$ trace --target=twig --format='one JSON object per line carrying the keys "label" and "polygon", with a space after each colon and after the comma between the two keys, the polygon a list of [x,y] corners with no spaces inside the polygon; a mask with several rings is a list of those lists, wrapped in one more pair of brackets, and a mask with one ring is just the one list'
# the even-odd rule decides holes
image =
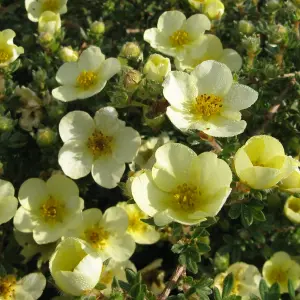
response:
{"label": "twig", "polygon": [[178,281],[185,271],[185,266],[179,265],[174,272],[171,277],[165,288],[162,293],[158,296],[157,300],[163,300],[167,299],[171,291],[174,287]]}
{"label": "twig", "polygon": [[200,130],[198,134],[201,139],[209,143],[214,150],[215,153],[218,154],[222,152],[222,150],[223,150],[214,137],[208,135],[201,131]]}

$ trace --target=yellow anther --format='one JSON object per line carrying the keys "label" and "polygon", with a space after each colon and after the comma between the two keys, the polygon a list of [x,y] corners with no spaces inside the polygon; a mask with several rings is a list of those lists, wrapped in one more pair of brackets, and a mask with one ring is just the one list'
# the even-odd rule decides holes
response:
{"label": "yellow anther", "polygon": [[0,63],[4,63],[10,58],[10,54],[8,53],[6,53],[8,52],[4,50],[0,50]]}
{"label": "yellow anther", "polygon": [[84,239],[91,244],[93,248],[100,249],[104,249],[105,245],[106,246],[108,238],[109,238],[109,233],[106,231],[101,227],[94,227],[87,229],[84,233]]}
{"label": "yellow anther", "polygon": [[174,47],[179,47],[188,44],[190,40],[188,32],[187,32],[183,30],[178,30],[174,32],[172,36],[169,37],[171,44]]}
{"label": "yellow anther", "polygon": [[77,78],[77,84],[81,89],[86,90],[90,88],[96,84],[97,82],[97,75],[95,72],[91,71],[82,71]]}
{"label": "yellow anther", "polygon": [[41,214],[45,222],[52,223],[60,222],[62,220],[62,216],[64,212],[64,205],[63,205],[57,200],[51,197],[40,207]]}
{"label": "yellow anther", "polygon": [[192,111],[194,114],[199,115],[202,117],[210,117],[210,116],[218,114],[221,110],[223,105],[223,101],[221,97],[213,95],[213,94],[208,95],[206,94],[202,94],[197,97],[195,103],[193,104]]}
{"label": "yellow anther", "polygon": [[178,206],[183,210],[188,211],[192,211],[195,209],[197,202],[198,198],[201,194],[197,187],[193,185],[189,185],[185,183],[181,185],[180,186],[179,184],[173,192],[173,194],[174,200],[177,206]]}
{"label": "yellow anther", "polygon": [[13,275],[8,275],[0,279],[0,299],[12,299],[14,298],[14,294],[16,282],[16,277]]}
{"label": "yellow anther", "polygon": [[94,131],[94,133],[89,137],[87,145],[90,150],[92,151],[93,155],[97,157],[100,156],[104,155],[111,154],[112,150],[112,143],[113,139],[111,136],[107,136],[102,133],[103,132],[98,131]]}

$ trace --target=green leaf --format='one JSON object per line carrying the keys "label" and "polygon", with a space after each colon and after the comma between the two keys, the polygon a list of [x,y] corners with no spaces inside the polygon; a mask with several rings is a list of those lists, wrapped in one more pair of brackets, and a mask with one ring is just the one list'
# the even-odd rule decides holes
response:
{"label": "green leaf", "polygon": [[292,282],[289,278],[288,283],[288,289],[289,295],[291,299],[292,300],[294,300],[296,296],[295,294],[295,290]]}
{"label": "green leaf", "polygon": [[230,208],[229,213],[228,213],[230,218],[232,219],[236,219],[239,218],[240,214],[241,216],[241,209],[242,205],[240,204],[233,204]]}
{"label": "green leaf", "polygon": [[7,275],[7,274],[6,270],[2,264],[0,264],[0,277],[3,277]]}
{"label": "green leaf", "polygon": [[202,233],[206,230],[202,227],[197,227],[194,231],[192,235],[192,238],[194,238],[202,236]]}
{"label": "green leaf", "polygon": [[112,283],[112,289],[120,289],[121,288],[118,281],[116,277],[114,276]]}
{"label": "green leaf", "polygon": [[253,222],[253,216],[252,211],[250,207],[244,204],[243,206],[242,204],[241,214],[241,218],[242,222],[245,227],[249,227]]}
{"label": "green leaf", "polygon": [[265,280],[262,279],[259,284],[259,291],[262,298],[262,300],[263,300],[267,299],[265,298],[268,293],[269,289],[265,281]]}
{"label": "green leaf", "polygon": [[231,273],[227,275],[224,280],[222,296],[223,298],[229,296],[232,290],[234,283],[234,278],[232,273]]}
{"label": "green leaf", "polygon": [[257,296],[253,294],[250,295],[250,300],[259,300],[261,299]]}
{"label": "green leaf", "polygon": [[183,252],[187,247],[186,245],[180,244],[174,244],[171,249],[172,252],[175,253],[179,254]]}
{"label": "green leaf", "polygon": [[134,284],[135,282],[136,276],[137,274],[132,270],[128,268],[125,269],[126,278],[129,284]]}
{"label": "green leaf", "polygon": [[277,282],[275,283],[270,287],[269,292],[267,298],[267,300],[279,300],[280,298],[280,288],[278,283]]}
{"label": "green leaf", "polygon": [[198,250],[198,251],[202,253],[209,252],[211,250],[210,246],[204,243],[199,242],[198,244],[197,242]]}
{"label": "green leaf", "polygon": [[256,220],[262,222],[266,221],[266,220],[265,216],[263,212],[255,209],[252,209],[252,213],[254,220]]}
{"label": "green leaf", "polygon": [[215,287],[213,290],[213,292],[215,300],[222,300],[222,299],[219,289]]}
{"label": "green leaf", "polygon": [[107,286],[105,284],[98,282],[96,286],[94,288],[98,290],[103,290],[107,288]]}

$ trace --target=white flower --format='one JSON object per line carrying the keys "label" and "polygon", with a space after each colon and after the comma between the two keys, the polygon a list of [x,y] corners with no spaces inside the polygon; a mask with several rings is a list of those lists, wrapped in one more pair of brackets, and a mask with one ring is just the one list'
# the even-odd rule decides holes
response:
{"label": "white flower", "polygon": [[0,299],[3,300],[36,300],[41,296],[46,285],[46,280],[45,276],[41,273],[31,273],[17,281],[15,275],[8,275],[0,279]]}
{"label": "white flower", "polygon": [[69,0],[25,0],[25,7],[27,11],[29,20],[33,21],[34,22],[38,22],[39,18],[42,14],[43,12],[48,11],[53,12],[59,14],[65,14],[67,11],[67,1]]}
{"label": "white flower", "polygon": [[76,62],[78,59],[78,51],[73,50],[71,46],[67,46],[69,47],[62,47],[59,52],[60,58],[65,62]]}
{"label": "white flower", "polygon": [[126,232],[128,225],[128,218],[126,213],[122,208],[116,207],[109,207],[102,216],[101,210],[94,208],[88,209],[83,212],[83,219],[80,225],[76,229],[68,231],[67,236],[75,236],[87,242],[101,257],[104,260],[111,258],[116,261],[124,261],[129,259],[135,251],[135,243],[132,237],[128,234]]}
{"label": "white flower", "polygon": [[121,70],[120,62],[115,58],[109,58],[105,60],[105,56],[101,51],[99,47],[91,46],[89,48],[83,51],[79,58],[78,62],[68,62],[63,64],[59,69],[56,75],[56,81],[63,86],[61,86],[52,90],[52,94],[55,98],[64,102],[73,101],[77,99],[83,99],[88,98],[100,92],[105,86],[108,80]]}
{"label": "white flower", "polygon": [[136,204],[128,204],[125,202],[120,202],[116,205],[126,211],[129,221],[127,231],[127,233],[132,236],[136,243],[141,244],[153,244],[157,242],[160,238],[160,234],[156,231],[155,227],[147,224],[140,219],[148,219],[149,217],[142,211],[140,209]]}
{"label": "white flower", "polygon": [[117,280],[121,280],[125,282],[127,282],[126,276],[125,269],[129,268],[135,272],[137,272],[135,265],[130,261],[129,260],[121,262],[114,261],[113,259],[110,259],[107,265],[103,265],[103,266],[99,282],[106,285],[105,289],[100,291],[104,294],[104,295],[109,296],[111,291],[111,285],[113,281],[114,276]]}
{"label": "white flower", "polygon": [[167,55],[177,57],[180,61],[186,53],[196,45],[206,30],[211,29],[211,24],[208,18],[204,15],[200,14],[196,14],[187,19],[184,14],[178,11],[167,11],[160,16],[158,20],[157,28],[147,29],[144,34],[144,40],[148,42],[155,49]]}
{"label": "white flower", "polygon": [[24,53],[24,51],[23,47],[19,47],[14,44],[13,40],[16,35],[14,31],[10,29],[5,29],[7,30],[0,31],[0,68],[6,67],[8,65],[14,61],[19,57],[19,55]]}
{"label": "white flower", "polygon": [[38,24],[38,29],[39,33],[48,32],[46,33],[54,34],[60,30],[61,26],[61,22],[60,15],[56,13],[50,11],[46,11],[44,12],[43,12],[39,19]]}
{"label": "white flower", "polygon": [[83,200],[79,196],[79,190],[76,184],[70,179],[62,175],[54,175],[46,182],[38,178],[31,178],[24,182],[20,188],[19,193],[19,199],[21,206],[18,210],[14,218],[14,224],[17,230],[24,232],[33,232],[33,239],[39,244],[43,244],[53,242],[62,237],[67,230],[78,225],[81,221],[82,217],[81,212],[83,208]]}
{"label": "white flower", "polygon": [[246,126],[246,122],[242,120],[240,111],[249,107],[258,99],[258,93],[250,87],[233,82],[233,78],[230,69],[224,64],[210,60],[203,62],[194,69],[190,75],[186,73],[178,71],[170,72],[163,84],[164,88],[163,92],[165,97],[171,105],[167,109],[167,115],[173,124],[179,129],[184,132],[192,129],[202,131],[210,136],[221,137],[228,137],[237,135],[243,132]]}
{"label": "white flower", "polygon": [[14,196],[15,191],[13,185],[9,182],[4,180],[0,180],[0,225],[7,222],[14,217],[15,214],[17,210],[18,205],[18,201]]}
{"label": "white flower", "polygon": [[220,40],[216,35],[207,34],[203,35],[198,44],[186,55],[185,55],[183,60],[175,59],[175,65],[178,70],[182,71],[186,70],[191,71],[198,65],[207,60],[213,60],[221,62],[225,64],[232,71],[239,71],[242,65],[242,59],[240,55],[236,51],[232,49],[224,49]]}
{"label": "white flower", "polygon": [[95,287],[99,280],[102,269],[102,260],[97,253],[92,250],[87,244],[79,239],[73,238],[66,238],[57,246],[56,250],[50,260],[49,267],[51,274],[57,286],[64,292],[71,295],[78,296],[82,295],[86,292],[93,289]]}
{"label": "white flower", "polygon": [[146,78],[154,81],[161,82],[162,82],[164,78],[171,70],[171,66],[170,59],[158,54],[154,54],[150,55],[144,67],[143,72],[146,76]]}
{"label": "white flower", "polygon": [[58,160],[61,167],[65,174],[73,179],[77,179],[86,176],[91,172],[94,179],[98,184],[106,188],[112,188],[116,187],[125,170],[125,162],[131,162],[136,154],[141,142],[138,132],[130,127],[126,127],[124,122],[118,119],[117,111],[112,107],[108,107],[100,109],[96,113],[94,119],[87,113],[82,111],[74,111],[69,113],[61,119],[59,126],[59,132],[64,144],[60,151]]}
{"label": "white flower", "polygon": [[152,172],[147,170],[142,174],[134,178],[132,185],[132,191],[133,197],[140,209],[150,216],[154,216],[154,221],[158,226],[168,224],[172,220],[182,224],[195,224],[205,220],[206,217],[213,217],[220,211],[231,191],[230,184],[232,180],[232,174],[230,169],[226,162],[217,158],[217,155],[211,152],[205,152],[197,156],[195,152],[186,146],[176,143],[169,143],[160,147],[156,152],[156,162],[152,168]]}
{"label": "white flower", "polygon": [[227,275],[231,273],[233,274],[234,281],[232,290],[231,295],[237,295],[242,296],[242,300],[251,299],[248,297],[252,294],[259,296],[259,283],[261,279],[261,275],[259,271],[256,266],[247,264],[242,262],[238,262],[233,264],[223,273],[217,275],[214,281],[214,285],[222,292],[223,288],[224,280]]}

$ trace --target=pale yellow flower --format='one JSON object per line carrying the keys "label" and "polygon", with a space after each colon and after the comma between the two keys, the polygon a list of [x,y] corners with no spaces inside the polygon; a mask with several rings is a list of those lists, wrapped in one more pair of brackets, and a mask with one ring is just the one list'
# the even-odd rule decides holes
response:
{"label": "pale yellow flower", "polygon": [[24,53],[24,51],[23,47],[19,47],[14,44],[13,40],[16,35],[14,31],[10,29],[5,29],[7,30],[0,31],[0,68],[6,67],[7,66],[14,61],[19,57],[19,55]]}
{"label": "pale yellow flower", "polygon": [[242,296],[242,300],[249,300],[250,295],[253,294],[259,297],[259,283],[261,279],[261,275],[258,269],[254,265],[250,265],[243,262],[239,262],[233,264],[224,272],[217,275],[214,281],[214,284],[222,293],[224,280],[227,275],[231,273],[233,274],[234,281],[233,288],[231,294],[236,295]]}
{"label": "pale yellow flower", "polygon": [[16,213],[18,205],[18,200],[14,197],[15,191],[13,185],[9,182],[4,180],[0,180],[0,225],[9,221],[9,220],[13,218]]}
{"label": "pale yellow flower", "polygon": [[69,47],[62,47],[60,50],[59,54],[61,59],[65,62],[75,62],[77,61],[79,56],[78,51],[73,50],[71,46],[67,46]]}
{"label": "pale yellow flower", "polygon": [[56,13],[49,11],[44,11],[39,18],[38,25],[38,29],[39,33],[43,33],[45,32],[49,33],[53,35],[58,32],[60,31],[61,26],[61,22],[60,15],[57,13]]}
{"label": "pale yellow flower", "polygon": [[98,282],[102,271],[102,258],[82,240],[75,238],[66,238],[58,245],[49,263],[49,268],[52,276],[57,286],[65,293],[75,296],[79,296],[94,288]]}
{"label": "pale yellow flower", "polygon": [[141,244],[154,244],[159,240],[160,236],[159,232],[156,231],[155,227],[147,224],[140,219],[148,219],[149,217],[142,211],[140,209],[136,204],[128,204],[125,202],[120,202],[116,205],[124,209],[127,214],[129,222],[128,223],[127,233],[132,236],[136,243]]}
{"label": "pale yellow flower", "polygon": [[295,223],[298,224],[300,223],[300,198],[294,197],[295,196],[290,196],[286,201],[285,203],[284,210],[285,215],[290,221]]}
{"label": "pale yellow flower", "polygon": [[276,253],[269,259],[271,260],[266,261],[263,267],[262,273],[264,278],[269,286],[270,286],[277,282],[279,284],[281,293],[288,293],[288,280],[291,280],[295,290],[300,286],[300,265],[290,257],[288,253],[281,251]]}
{"label": "pale yellow flower", "polygon": [[222,16],[224,13],[225,8],[223,3],[221,1],[217,0],[206,0],[203,8],[203,12],[212,20],[219,20]]}
{"label": "pale yellow flower", "polygon": [[134,252],[135,248],[135,243],[132,237],[127,233],[126,233],[128,225],[128,218],[126,213],[121,207],[109,207],[103,215],[101,211],[102,210],[95,208],[88,209],[83,212],[83,219],[79,226],[73,230],[68,231],[66,236],[72,236],[77,237],[87,242],[101,257],[104,260],[111,258],[116,261],[124,261],[129,259]]}
{"label": "pale yellow flower", "polygon": [[156,50],[167,55],[177,57],[180,61],[186,53],[196,45],[206,30],[211,29],[211,24],[208,18],[204,15],[200,14],[196,14],[187,19],[183,13],[179,11],[166,11],[158,18],[157,28],[147,29],[144,34],[144,40],[150,44]]}
{"label": "pale yellow flower", "polygon": [[280,189],[290,193],[300,193],[300,171],[297,167],[295,170],[293,170],[291,174],[280,182],[278,186],[279,186]]}
{"label": "pale yellow flower", "polygon": [[245,145],[240,148],[235,155],[234,162],[235,171],[242,182],[254,189],[267,189],[273,187],[281,180],[289,176],[294,169],[292,158],[285,155],[284,148],[278,140],[270,136],[264,135],[260,135],[250,138]]}
{"label": "pale yellow flower", "polygon": [[189,4],[194,8],[198,10],[202,10],[201,9],[207,0],[188,0]]}
{"label": "pale yellow flower", "polygon": [[154,81],[161,82],[162,82],[165,77],[171,70],[171,64],[169,58],[164,57],[164,56],[157,54],[154,54],[150,55],[144,67],[143,72],[146,76],[146,78]]}
{"label": "pale yellow flower", "polygon": [[184,224],[196,224],[206,219],[206,217],[213,217],[219,212],[231,191],[230,184],[232,180],[232,174],[230,169],[226,162],[217,158],[217,155],[211,152],[205,152],[197,156],[195,152],[188,147],[177,143],[169,143],[159,147],[155,154],[156,162],[151,170],[153,171],[148,170],[133,179],[132,188],[133,198],[143,212],[154,217],[154,222],[158,225],[164,225],[172,221]]}
{"label": "pale yellow flower", "polygon": [[38,22],[39,18],[45,11],[49,11],[58,14],[65,14],[67,11],[67,1],[69,0],[25,0],[25,7],[27,11],[29,20],[30,20],[34,22]]}
{"label": "pale yellow flower", "polygon": [[79,196],[79,190],[76,184],[70,179],[62,175],[54,175],[46,182],[38,178],[31,178],[24,182],[20,188],[19,193],[19,199],[21,206],[17,211],[14,218],[14,225],[16,229],[22,232],[33,232],[33,239],[39,244],[44,244],[54,242],[63,236],[68,229],[78,226],[81,222],[82,218],[83,200]]}
{"label": "pale yellow flower", "polygon": [[0,300],[36,300],[41,296],[46,285],[46,280],[45,276],[41,273],[32,273],[25,276],[17,281],[15,275],[8,275],[4,277],[0,278]]}

